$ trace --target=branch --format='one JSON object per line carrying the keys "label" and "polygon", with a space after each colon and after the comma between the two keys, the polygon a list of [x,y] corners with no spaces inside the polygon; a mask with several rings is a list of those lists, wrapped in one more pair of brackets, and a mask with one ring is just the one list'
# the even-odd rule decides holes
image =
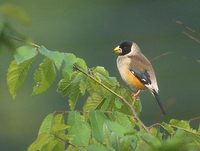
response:
{"label": "branch", "polygon": [[187,30],[185,31],[183,31],[182,34],[183,34],[189,38],[193,40],[199,44],[200,44],[200,39],[195,37],[194,35],[193,37],[193,34],[197,34],[197,32],[195,30],[188,26],[183,23],[182,21],[178,20],[175,22],[180,25]]}
{"label": "branch", "polygon": [[200,44],[200,40],[196,38],[187,32],[183,31],[182,33],[189,38],[193,40],[199,44]]}
{"label": "branch", "polygon": [[165,52],[151,59],[151,61],[155,61],[161,58],[162,57],[166,56],[173,53],[174,52]]}
{"label": "branch", "polygon": [[149,131],[148,129],[140,119],[137,114],[135,110],[131,104],[129,104],[129,102],[120,95],[118,94],[114,91],[99,81],[89,74],[85,72],[76,65],[74,63],[74,68],[88,77],[94,81],[107,90],[113,94],[121,100],[128,106],[132,113],[134,117],[147,133]]}
{"label": "branch", "polygon": [[190,119],[189,118],[189,122],[196,121],[196,120],[200,120],[200,116],[195,116],[197,117],[194,117]]}
{"label": "branch", "polygon": [[34,43],[20,38],[13,35],[8,35],[10,38],[16,41],[17,41],[27,44],[36,48],[40,48],[40,46]]}

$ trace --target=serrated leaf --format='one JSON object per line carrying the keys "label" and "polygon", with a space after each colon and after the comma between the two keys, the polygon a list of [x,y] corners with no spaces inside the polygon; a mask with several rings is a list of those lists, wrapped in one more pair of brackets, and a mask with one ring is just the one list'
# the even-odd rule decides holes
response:
{"label": "serrated leaf", "polygon": [[84,76],[82,76],[80,81],[79,84],[79,89],[81,94],[84,95],[88,86],[87,87],[86,77]]}
{"label": "serrated leaf", "polygon": [[90,79],[86,80],[88,88],[87,89],[88,92],[91,96],[94,92],[95,93],[103,97],[103,95],[104,97],[106,92],[107,94],[107,90],[106,90],[102,87],[96,84],[96,82],[95,82]]}
{"label": "serrated leaf", "polygon": [[128,115],[125,114],[117,111],[115,113],[114,111],[114,115],[113,113],[115,120],[115,122],[119,123],[119,124],[125,128],[126,128],[126,129],[128,133],[133,132],[134,132],[134,125],[129,118]]}
{"label": "serrated leaf", "polygon": [[115,122],[108,120],[107,119],[106,124],[111,131],[117,134],[117,135],[123,137],[121,136],[125,136],[123,135],[128,132],[126,128],[126,127],[123,126],[116,122]]}
{"label": "serrated leaf", "polygon": [[28,151],[55,151],[59,150],[60,151],[64,151],[65,145],[65,143],[59,139],[53,136],[54,135],[50,135],[48,134],[44,133],[40,135],[39,135],[37,139],[29,146]]}
{"label": "serrated leaf", "polygon": [[96,72],[97,72],[106,77],[110,76],[109,75],[108,71],[103,67],[102,66],[98,66],[96,67],[95,67],[93,71]]}
{"label": "serrated leaf", "polygon": [[162,122],[162,126],[169,134],[173,135],[175,132],[173,128],[168,124],[164,122]]}
{"label": "serrated leaf", "polygon": [[84,81],[85,80],[85,76],[81,73],[79,73],[75,72],[72,76],[71,79],[68,77],[63,78],[65,79],[60,80],[59,84],[58,85],[57,91],[62,94],[62,95],[67,96],[69,97],[69,101],[70,109],[73,110],[74,110],[75,107],[77,102],[81,95],[83,95],[85,92],[86,91],[82,89],[84,88],[79,86],[81,86],[81,81]]}
{"label": "serrated leaf", "polygon": [[76,64],[84,71],[87,72],[87,66],[86,62],[82,59],[81,58],[77,58],[76,60]]}
{"label": "serrated leaf", "polygon": [[18,48],[17,48],[15,53],[14,56],[15,59],[17,64],[19,64],[23,63],[23,62],[28,60],[36,56],[38,52],[37,52],[36,48],[29,46],[22,46]]}
{"label": "serrated leaf", "polygon": [[53,61],[47,58],[45,58],[41,64],[40,64],[38,69],[36,70],[34,74],[34,78],[35,84],[33,90],[32,95],[36,95],[44,92],[52,85],[56,78],[56,71]]}
{"label": "serrated leaf", "polygon": [[30,24],[31,20],[30,22],[30,19],[25,11],[20,7],[19,6],[8,3],[6,3],[0,6],[0,12],[10,17],[12,17],[18,21],[22,24],[26,25]]}
{"label": "serrated leaf", "polygon": [[28,147],[28,151],[37,151],[42,150],[43,147],[49,143],[49,140],[51,136],[47,135],[49,134],[42,133],[44,134],[39,135],[37,139]]}
{"label": "serrated leaf", "polygon": [[26,77],[28,70],[32,62],[32,60],[28,60],[20,64],[17,64],[15,60],[13,60],[10,64],[9,69],[8,67],[7,78],[7,83],[9,90],[10,94],[11,94],[13,99],[15,99],[17,90],[18,90],[24,81]]}
{"label": "serrated leaf", "polygon": [[77,59],[75,55],[71,53],[65,53],[64,56],[63,65],[63,69],[62,70],[63,76],[67,76],[66,75],[70,77],[71,77],[71,76],[73,72],[73,65],[76,63]]}
{"label": "serrated leaf", "polygon": [[103,83],[111,87],[116,88],[114,87],[119,87],[119,83],[115,77],[110,77],[108,72],[104,67],[98,66],[96,67],[92,70],[94,75],[99,80]]}
{"label": "serrated leaf", "polygon": [[54,119],[54,114],[52,113],[48,115],[47,115],[43,121],[40,127],[38,135],[42,134],[43,133],[50,133],[51,131],[52,126]]}
{"label": "serrated leaf", "polygon": [[189,121],[180,120],[180,121],[175,119],[171,119],[169,123],[172,125],[180,127],[187,129],[190,129],[190,126]]}
{"label": "serrated leaf", "polygon": [[69,141],[69,137],[65,134],[65,129],[69,127],[70,126],[65,125],[64,122],[64,118],[63,114],[56,114],[52,113],[48,115],[47,115],[43,121],[41,127],[40,127],[37,139],[29,146],[28,151],[44,150],[51,151],[58,149],[64,151],[65,143],[63,140]]}
{"label": "serrated leaf", "polygon": [[132,151],[134,150],[135,151],[137,146],[137,142],[138,138],[137,137],[133,135],[131,135],[123,137],[120,141],[121,145],[120,146],[121,150]]}
{"label": "serrated leaf", "polygon": [[105,115],[101,112],[97,110],[95,111],[93,111],[89,112],[89,119],[91,124],[92,134],[95,139],[101,143],[105,142],[104,141],[104,139],[103,126],[107,119]]}
{"label": "serrated leaf", "polygon": [[95,93],[92,94],[92,95],[88,97],[84,105],[83,109],[85,112],[90,111],[97,109],[97,108],[101,102],[105,99],[103,98],[97,94]]}
{"label": "serrated leaf", "polygon": [[54,124],[52,128],[52,131],[55,132],[65,130],[66,129],[71,127],[65,124]]}
{"label": "serrated leaf", "polygon": [[135,151],[138,144],[137,145],[137,140],[138,138],[136,136],[132,135],[123,136],[119,137],[120,136],[115,133],[113,131],[110,136],[110,143],[111,143],[113,148],[117,151]]}
{"label": "serrated leaf", "polygon": [[66,125],[64,121],[64,115],[62,114],[56,114],[54,117],[54,121],[52,127],[52,132],[55,133],[60,133],[58,132],[64,133],[64,131],[62,130],[64,130],[70,127],[71,126]]}
{"label": "serrated leaf", "polygon": [[[118,88],[114,90],[116,91],[115,92],[121,96],[123,96],[124,100],[125,98],[131,105],[133,103],[132,96],[131,92],[127,89],[123,88]],[[127,110],[127,106],[123,103],[120,105],[122,105],[119,111],[125,113],[126,114],[130,114],[128,115],[132,114],[128,108]],[[135,106],[135,110],[137,111],[138,114],[138,108],[139,107]],[[118,99],[120,98],[115,98],[115,100],[117,100],[122,101]]]}
{"label": "serrated leaf", "polygon": [[59,70],[61,68],[63,61],[63,60],[65,56],[65,54],[61,52],[57,51],[53,51],[49,50],[43,46],[41,46],[38,50],[41,54],[45,56],[54,62],[57,69]]}
{"label": "serrated leaf", "polygon": [[114,103],[116,108],[118,109],[122,109],[120,108],[124,105],[123,104],[119,99],[115,99]]}
{"label": "serrated leaf", "polygon": [[161,143],[160,140],[156,137],[148,133],[140,133],[140,136],[144,141],[145,142],[151,146],[158,147],[162,144]]}
{"label": "serrated leaf", "polygon": [[194,133],[200,136],[200,134],[197,132],[198,131],[190,127],[190,125],[189,121],[180,120],[180,121],[175,119],[171,119],[169,123],[170,123],[170,125],[179,129],[183,129],[185,131],[189,132]]}
{"label": "serrated leaf", "polygon": [[80,115],[80,113],[73,111],[74,112],[69,112],[68,117],[67,124],[71,127],[68,130],[68,135],[72,136],[72,140],[70,140],[70,143],[77,146],[88,146],[90,138],[91,132],[90,128],[87,122],[85,121],[84,120],[82,115]]}

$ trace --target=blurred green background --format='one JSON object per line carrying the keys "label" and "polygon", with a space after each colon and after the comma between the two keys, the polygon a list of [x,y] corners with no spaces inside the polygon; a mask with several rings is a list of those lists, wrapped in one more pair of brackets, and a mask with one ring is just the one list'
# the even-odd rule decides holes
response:
{"label": "blurred green background", "polygon": [[[159,85],[161,98],[167,109],[167,114],[164,118],[150,93],[142,93],[141,98],[143,109],[141,116],[142,120],[148,125],[162,121],[167,121],[172,118],[185,119],[187,120],[200,114],[199,86],[200,70],[200,44],[199,44],[182,33],[188,29],[176,23],[177,20],[181,21],[196,31],[191,34],[200,38],[200,0],[173,0],[169,1],[153,0],[95,0],[91,1],[87,0],[33,0],[0,0],[1,4],[8,3],[12,3],[21,7],[28,13],[32,24],[28,27],[24,27],[14,21],[12,24],[19,32],[33,38],[36,43],[44,45],[51,50],[71,52],[86,60],[89,66],[104,66],[109,72],[111,76],[116,76],[123,86],[125,86],[120,77],[116,67],[116,57],[112,49],[124,40],[133,40],[139,45],[145,55],[151,60],[156,72],[157,78]],[[9,63],[12,58],[10,51],[6,50],[1,50],[0,58],[1,62],[0,71],[0,98],[0,150],[12,150],[19,151],[26,150],[28,146],[36,138],[39,127],[44,117],[50,112],[68,109],[67,106],[67,99],[61,96],[55,92],[56,85],[44,94],[33,97],[30,96],[33,85],[33,79],[31,72],[19,92],[15,101],[12,100],[6,85],[6,73]],[[160,57],[158,56],[167,53],[167,55]]]}

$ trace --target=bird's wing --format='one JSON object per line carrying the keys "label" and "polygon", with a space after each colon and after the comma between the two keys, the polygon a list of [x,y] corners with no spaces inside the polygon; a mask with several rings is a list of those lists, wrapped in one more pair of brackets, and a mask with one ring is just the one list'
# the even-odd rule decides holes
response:
{"label": "bird's wing", "polygon": [[150,62],[142,53],[137,53],[139,54],[136,54],[128,57],[131,59],[131,63],[130,64],[129,69],[138,79],[139,80],[149,89],[152,91],[154,90],[155,91],[158,93],[158,87],[156,78],[153,67],[152,66]]}
{"label": "bird's wing", "polygon": [[162,113],[165,114],[165,110],[161,102],[160,101],[158,93],[158,87],[155,74],[152,66],[150,62],[143,54],[139,53],[138,54],[130,56],[129,56],[131,59],[131,63],[129,69],[134,76],[139,80],[149,89],[156,99],[156,100],[158,104],[161,109]]}

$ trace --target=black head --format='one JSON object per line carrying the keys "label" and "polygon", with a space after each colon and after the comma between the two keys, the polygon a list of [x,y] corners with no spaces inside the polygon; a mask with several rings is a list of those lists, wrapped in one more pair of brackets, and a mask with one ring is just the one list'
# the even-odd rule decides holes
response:
{"label": "black head", "polygon": [[123,42],[119,45],[119,46],[114,49],[115,53],[119,55],[125,55],[129,53],[130,51],[131,53],[131,49],[133,42],[129,41],[125,41]]}

